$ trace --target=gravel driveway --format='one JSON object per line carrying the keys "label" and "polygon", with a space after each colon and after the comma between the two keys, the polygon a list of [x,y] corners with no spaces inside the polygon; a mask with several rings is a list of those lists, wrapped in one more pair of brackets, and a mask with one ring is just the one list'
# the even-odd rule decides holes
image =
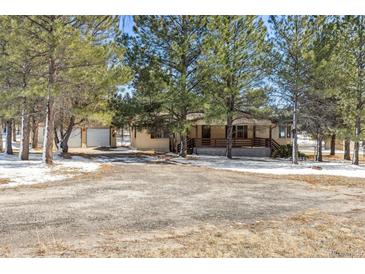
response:
{"label": "gravel driveway", "polygon": [[51,242],[58,243],[71,243],[75,246],[82,246],[93,249],[106,234],[113,231],[127,235],[137,235],[143,233],[210,224],[214,225],[234,223],[253,223],[264,220],[270,220],[287,217],[312,208],[333,214],[347,213],[365,208],[364,188],[352,188],[350,192],[344,187],[335,188],[314,186],[304,182],[282,179],[270,179],[258,175],[227,171],[223,171],[185,165],[130,163],[106,163],[101,172],[63,182],[12,189],[4,189],[0,191],[0,253],[11,256],[43,256],[41,246]]}

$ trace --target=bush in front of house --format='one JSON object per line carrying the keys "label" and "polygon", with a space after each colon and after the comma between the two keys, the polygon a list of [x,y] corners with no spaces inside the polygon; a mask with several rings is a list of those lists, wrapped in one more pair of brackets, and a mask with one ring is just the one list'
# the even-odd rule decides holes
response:
{"label": "bush in front of house", "polygon": [[[280,145],[279,148],[272,153],[272,157],[275,158],[291,158],[292,156],[292,146],[291,144],[288,144],[284,145]],[[305,160],[306,159],[306,155],[303,153],[299,151],[298,150],[298,155],[299,159]]]}

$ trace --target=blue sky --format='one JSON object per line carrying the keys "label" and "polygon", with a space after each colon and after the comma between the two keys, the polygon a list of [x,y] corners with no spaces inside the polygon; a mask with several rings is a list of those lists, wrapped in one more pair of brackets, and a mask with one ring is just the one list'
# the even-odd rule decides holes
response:
{"label": "blue sky", "polygon": [[[121,16],[120,23],[120,29],[124,31],[125,33],[129,34],[133,34],[133,16]],[[269,16],[261,16],[265,23],[265,24],[268,28],[269,32],[271,32],[271,29],[268,23]]]}
{"label": "blue sky", "polygon": [[120,29],[124,32],[128,34],[133,34],[133,25],[134,25],[133,21],[133,17],[131,16],[121,16],[120,21]]}

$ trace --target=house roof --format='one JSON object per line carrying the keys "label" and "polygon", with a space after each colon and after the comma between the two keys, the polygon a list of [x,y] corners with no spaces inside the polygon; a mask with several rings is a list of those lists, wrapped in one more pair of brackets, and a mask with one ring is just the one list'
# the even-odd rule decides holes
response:
{"label": "house roof", "polygon": [[[241,124],[250,125],[265,125],[269,126],[273,124],[272,120],[266,119],[257,119],[253,118],[250,114],[243,113],[241,114],[240,114],[234,118],[233,125],[243,125]],[[193,114],[188,114],[187,119],[192,122],[193,125],[226,125],[226,121],[223,119],[213,119],[209,120],[209,119],[205,120],[204,117],[204,113],[191,113]]]}

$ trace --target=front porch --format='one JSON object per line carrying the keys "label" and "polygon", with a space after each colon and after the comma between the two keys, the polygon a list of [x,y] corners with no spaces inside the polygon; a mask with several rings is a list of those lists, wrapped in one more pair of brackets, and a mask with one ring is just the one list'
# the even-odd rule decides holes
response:
{"label": "front porch", "polygon": [[[244,124],[234,124],[232,134],[233,135],[232,142],[232,156],[268,157],[271,156],[272,151],[278,148],[279,144],[272,138],[272,129],[271,124],[260,125]],[[222,156],[226,154],[227,138],[227,127],[223,125],[208,125],[195,125],[191,130],[189,135],[188,148],[190,153],[206,155],[213,155]]]}
{"label": "front porch", "polygon": [[[277,149],[278,145],[275,141],[269,138],[257,138],[241,139],[234,138],[232,141],[232,155],[235,156],[260,157],[270,157],[273,149]],[[224,156],[226,152],[227,139],[223,138],[193,138],[189,140],[189,150],[193,153],[199,155],[205,155]]]}
{"label": "front porch", "polygon": [[[239,138],[233,138],[232,141],[232,147],[234,148],[249,147],[270,147],[271,143],[270,145],[271,139],[269,138],[261,138],[255,137],[257,138],[249,138],[245,139]],[[192,138],[191,140],[193,147],[226,147],[227,143],[227,139],[225,138]]]}

